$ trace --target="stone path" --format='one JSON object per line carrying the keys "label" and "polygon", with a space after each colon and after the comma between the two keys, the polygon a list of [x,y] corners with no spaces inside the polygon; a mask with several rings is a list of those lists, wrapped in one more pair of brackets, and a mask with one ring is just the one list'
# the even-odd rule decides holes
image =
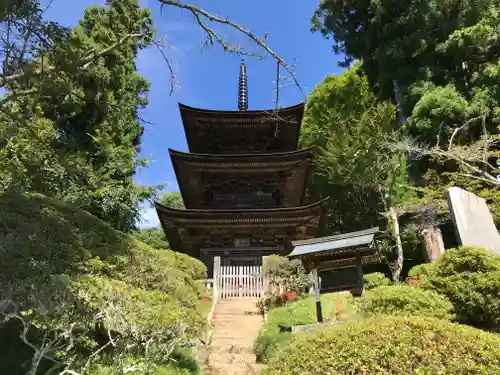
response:
{"label": "stone path", "polygon": [[246,298],[244,299],[233,299],[223,300],[218,303],[215,309],[213,319],[213,326],[211,342],[207,351],[203,373],[206,375],[254,375],[259,374],[262,365],[256,364],[253,350],[253,346],[263,321],[262,316],[258,314],[258,310],[256,307],[257,299]]}

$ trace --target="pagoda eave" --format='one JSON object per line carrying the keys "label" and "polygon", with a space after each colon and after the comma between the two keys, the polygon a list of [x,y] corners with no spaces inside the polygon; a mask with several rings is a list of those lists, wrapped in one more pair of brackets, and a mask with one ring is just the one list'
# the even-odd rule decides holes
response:
{"label": "pagoda eave", "polygon": [[190,107],[179,103],[180,112],[190,152],[197,153],[226,153],[237,154],[249,152],[277,152],[294,151],[297,147],[305,105],[303,102],[293,106],[279,109],[261,110],[226,111],[213,110]]}
{"label": "pagoda eave", "polygon": [[[264,187],[273,192],[279,192],[283,197],[279,199],[282,206],[302,206],[305,196],[305,192],[309,183],[314,149],[310,148],[305,150],[279,153],[261,154],[257,156],[253,154],[234,154],[228,155],[196,154],[180,152],[169,149],[173,166],[185,205],[188,209],[202,208],[211,205],[206,199],[206,193],[217,193],[221,185],[232,185],[237,193],[239,186],[242,191],[247,193],[258,190]],[[212,203],[212,207],[216,207],[218,203]]]}
{"label": "pagoda eave", "polygon": [[[180,251],[192,256],[198,256],[201,248],[212,248],[233,247],[228,239],[247,238],[250,242],[254,239],[263,239],[259,246],[272,246],[277,249],[283,249],[287,241],[294,239],[309,239],[320,235],[326,223],[326,215],[329,201],[325,199],[311,205],[289,208],[253,209],[210,210],[202,209],[193,209],[179,210],[170,208],[155,202],[156,209],[161,223],[173,250]],[[256,244],[255,251],[260,250]],[[272,241],[268,243],[264,241]]]}
{"label": "pagoda eave", "polygon": [[305,106],[305,102],[301,102],[294,105],[286,107],[275,109],[253,110],[218,110],[201,108],[189,106],[181,103],[178,104],[181,113],[191,114],[190,113],[207,115],[217,117],[231,116],[247,117],[251,117],[263,115],[270,112],[276,112],[285,115],[290,114],[303,113]]}

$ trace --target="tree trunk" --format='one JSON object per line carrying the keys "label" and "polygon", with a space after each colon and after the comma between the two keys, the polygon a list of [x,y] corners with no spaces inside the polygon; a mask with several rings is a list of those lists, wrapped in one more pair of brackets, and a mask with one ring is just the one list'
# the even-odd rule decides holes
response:
{"label": "tree trunk", "polygon": [[396,241],[396,246],[397,258],[395,263],[393,266],[392,271],[393,281],[397,283],[400,281],[400,277],[403,267],[403,263],[404,259],[402,243],[400,234],[400,230],[399,223],[397,215],[395,208],[391,206],[389,209],[389,213],[390,219],[392,226],[392,233]]}
{"label": "tree trunk", "polygon": [[425,248],[425,254],[428,261],[432,262],[438,259],[444,252],[444,244],[441,231],[438,227],[430,226],[425,227],[421,230],[421,234]]}

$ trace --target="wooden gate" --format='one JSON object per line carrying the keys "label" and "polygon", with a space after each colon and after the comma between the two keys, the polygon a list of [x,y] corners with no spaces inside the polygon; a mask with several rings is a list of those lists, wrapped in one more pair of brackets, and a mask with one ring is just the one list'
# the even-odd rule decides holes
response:
{"label": "wooden gate", "polygon": [[264,294],[264,284],[262,274],[262,266],[221,266],[219,257],[214,258],[214,291],[217,291],[217,297],[221,299],[234,298],[261,298]]}

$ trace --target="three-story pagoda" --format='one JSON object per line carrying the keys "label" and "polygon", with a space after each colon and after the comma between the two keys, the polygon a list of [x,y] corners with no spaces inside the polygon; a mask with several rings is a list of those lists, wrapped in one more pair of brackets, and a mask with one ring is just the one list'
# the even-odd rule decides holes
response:
{"label": "three-story pagoda", "polygon": [[186,209],[178,210],[156,203],[156,207],[161,223],[172,249],[200,259],[208,268],[208,277],[212,277],[213,257],[220,256],[224,265],[259,265],[263,256],[283,253],[288,241],[310,239],[320,235],[326,223],[327,199],[311,204],[306,203],[307,190],[310,180],[313,154],[311,149],[297,150],[298,140],[304,108],[303,103],[291,107],[274,110],[248,110],[246,72],[243,62],[240,67],[238,111],[222,111],[193,108],[180,104],[180,111],[190,153],[169,150],[172,162]]}

